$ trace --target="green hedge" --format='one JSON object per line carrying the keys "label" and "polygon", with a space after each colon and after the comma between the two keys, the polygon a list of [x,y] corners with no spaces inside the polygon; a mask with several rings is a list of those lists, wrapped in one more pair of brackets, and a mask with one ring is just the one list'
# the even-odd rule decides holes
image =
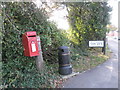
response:
{"label": "green hedge", "polygon": [[[62,45],[67,45],[68,40],[64,37],[64,32],[62,32],[62,30],[57,29],[57,28],[54,23],[50,22],[47,20],[48,18],[44,9],[38,9],[33,3],[23,2],[25,3],[21,3],[13,2],[15,3],[10,2],[6,2],[2,4],[6,5],[5,6],[3,9],[4,26],[3,33],[2,49],[3,71],[3,85],[7,87],[29,87],[33,88],[38,87],[44,87],[48,84],[48,86],[46,87],[53,87],[52,84],[49,84],[50,83],[55,79],[59,78],[59,75],[56,75],[57,71],[57,67],[54,68],[50,67],[50,64],[46,65],[46,66],[43,72],[38,72],[36,69],[35,61],[35,57],[27,57],[23,55],[22,37],[22,34],[28,31],[36,31],[37,33],[37,35],[39,35],[41,39],[42,48],[44,61],[46,61],[54,64],[55,63],[58,61],[57,58],[57,48]],[[52,79],[52,81],[49,80]]]}

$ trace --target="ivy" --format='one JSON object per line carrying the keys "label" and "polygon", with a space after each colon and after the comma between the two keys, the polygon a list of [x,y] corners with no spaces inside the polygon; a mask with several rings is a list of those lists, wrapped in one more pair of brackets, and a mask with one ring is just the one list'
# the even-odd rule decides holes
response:
{"label": "ivy", "polygon": [[[57,67],[55,68],[56,69],[48,67],[52,64],[49,63],[51,63],[55,64],[58,63],[57,56],[57,48],[62,45],[64,45],[68,42],[66,38],[61,34],[63,33],[61,30],[57,29],[56,25],[52,22],[48,21],[48,17],[45,10],[37,8],[34,3],[30,2],[5,2],[2,4],[6,7],[3,8],[4,16],[4,28],[2,32],[3,41],[2,42],[2,58],[3,66],[2,64],[3,72],[3,86],[5,87],[12,88],[10,87],[18,88],[22,88],[20,87],[27,88],[34,88],[51,87],[55,85],[53,84],[55,83],[51,83],[50,79],[52,79],[52,82],[55,80],[53,79],[58,79],[59,77],[59,75],[56,76],[57,71]],[[42,49],[43,53],[43,58],[46,63],[50,62],[48,63],[50,64],[44,66],[44,71],[38,72],[36,68],[35,59],[35,57],[28,57],[24,56],[23,51],[22,41],[22,37],[21,37],[23,33],[27,32],[28,31],[36,31],[38,36],[40,36],[41,40]]]}

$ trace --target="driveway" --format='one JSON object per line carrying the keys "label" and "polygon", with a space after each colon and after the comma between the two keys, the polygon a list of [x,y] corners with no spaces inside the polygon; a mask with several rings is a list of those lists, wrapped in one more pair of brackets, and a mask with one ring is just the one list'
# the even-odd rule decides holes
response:
{"label": "driveway", "polygon": [[113,52],[111,58],[104,63],[90,70],[84,72],[78,75],[73,77],[73,78],[68,79],[67,81],[63,83],[63,88],[118,88],[118,42],[116,38],[116,40],[111,38],[108,39],[108,44],[111,51]]}

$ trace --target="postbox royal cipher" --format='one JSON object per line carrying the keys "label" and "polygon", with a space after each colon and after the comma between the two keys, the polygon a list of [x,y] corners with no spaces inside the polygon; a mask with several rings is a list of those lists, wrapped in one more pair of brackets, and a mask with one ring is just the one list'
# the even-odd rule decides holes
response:
{"label": "postbox royal cipher", "polygon": [[22,36],[22,42],[24,49],[24,55],[27,56],[31,57],[34,56],[38,56],[39,55],[38,44],[37,40],[36,31],[28,31],[30,32],[25,32]]}

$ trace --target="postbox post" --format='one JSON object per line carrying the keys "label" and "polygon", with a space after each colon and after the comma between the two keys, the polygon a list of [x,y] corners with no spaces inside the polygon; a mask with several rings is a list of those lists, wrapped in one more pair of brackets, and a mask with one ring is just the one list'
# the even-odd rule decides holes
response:
{"label": "postbox post", "polygon": [[44,65],[44,63],[42,54],[41,43],[40,38],[41,37],[37,36],[38,48],[40,54],[36,57],[36,65],[38,70],[41,71],[43,69]]}

